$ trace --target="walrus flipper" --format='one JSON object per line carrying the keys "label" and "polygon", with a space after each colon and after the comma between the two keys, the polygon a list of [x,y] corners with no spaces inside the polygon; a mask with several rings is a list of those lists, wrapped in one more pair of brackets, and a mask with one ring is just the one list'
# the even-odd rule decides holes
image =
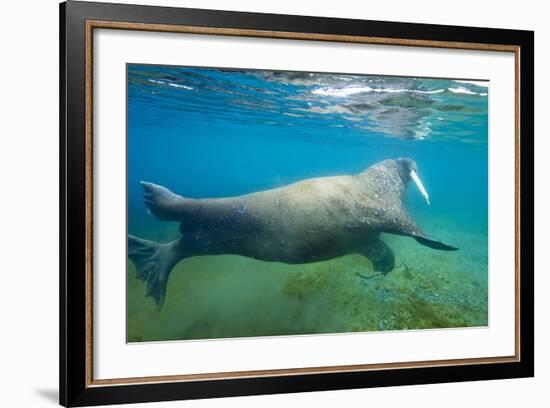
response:
{"label": "walrus flipper", "polygon": [[451,246],[439,241],[434,240],[424,236],[414,236],[415,240],[419,243],[430,248],[438,250],[451,251],[458,250],[458,248],[456,247]]}
{"label": "walrus flipper", "polygon": [[414,238],[419,243],[430,248],[438,250],[451,251],[458,250],[458,248],[446,244],[440,241],[431,238],[425,235],[407,213],[403,207],[403,209],[397,218],[399,221],[385,232],[387,232],[399,235],[408,236]]}
{"label": "walrus flipper", "polygon": [[374,270],[385,275],[393,270],[395,263],[395,257],[390,247],[379,237],[371,240],[361,248],[359,252],[366,257],[372,262]]}
{"label": "walrus flipper", "polygon": [[155,300],[158,310],[162,309],[165,299],[167,281],[172,269],[181,258],[174,249],[177,245],[177,241],[165,244],[156,243],[152,241],[141,239],[128,234],[128,256],[136,266],[137,273],[136,277],[146,283],[147,287],[146,292],[146,297],[151,297]]}
{"label": "walrus flipper", "polygon": [[142,185],[143,191],[144,201],[147,208],[147,212],[159,220],[164,221],[177,221],[178,217],[178,205],[184,198],[174,193],[167,188],[150,182],[141,181],[140,184]]}

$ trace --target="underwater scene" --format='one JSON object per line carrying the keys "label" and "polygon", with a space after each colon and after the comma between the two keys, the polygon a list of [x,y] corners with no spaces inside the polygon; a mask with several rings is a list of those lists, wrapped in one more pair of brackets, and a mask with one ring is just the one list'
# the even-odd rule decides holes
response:
{"label": "underwater scene", "polygon": [[439,79],[339,73],[298,72],[127,64],[127,207],[128,249],[127,278],[127,342],[133,342],[382,331],[477,327],[488,326],[488,82],[477,79]]}

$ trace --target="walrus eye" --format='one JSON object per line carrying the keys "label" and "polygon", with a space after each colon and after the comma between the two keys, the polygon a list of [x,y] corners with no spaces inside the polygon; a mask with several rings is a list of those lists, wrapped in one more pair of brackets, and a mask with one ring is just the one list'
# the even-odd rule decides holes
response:
{"label": "walrus eye", "polygon": [[410,174],[411,178],[414,182],[421,194],[424,198],[426,201],[428,205],[430,205],[429,196],[422,182],[417,174],[415,170],[411,170]]}

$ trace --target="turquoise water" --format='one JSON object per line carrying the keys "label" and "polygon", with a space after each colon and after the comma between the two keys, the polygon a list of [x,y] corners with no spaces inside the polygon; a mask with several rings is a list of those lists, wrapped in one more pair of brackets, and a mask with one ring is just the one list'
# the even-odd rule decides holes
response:
{"label": "turquoise water", "polygon": [[355,254],[328,261],[301,265],[263,262],[235,255],[208,256],[185,259],[176,266],[168,284],[165,305],[159,312],[153,300],[145,297],[145,284],[136,278],[135,266],[128,260],[128,341],[166,340],[387,330],[422,329],[487,325],[488,161],[488,83],[479,81],[359,75],[128,65],[128,231],[133,235],[164,243],[178,237],[178,223],[159,221],[147,214],[139,181],[144,180],[165,186],[181,195],[194,198],[228,197],[279,187],[307,178],[358,173],[383,159],[403,157],[414,158],[432,203],[429,207],[411,183],[405,198],[407,210],[426,233],[460,249],[454,252],[435,251],[405,237],[383,234],[383,240],[391,246],[396,258],[396,268],[386,276],[375,276],[369,260]]}

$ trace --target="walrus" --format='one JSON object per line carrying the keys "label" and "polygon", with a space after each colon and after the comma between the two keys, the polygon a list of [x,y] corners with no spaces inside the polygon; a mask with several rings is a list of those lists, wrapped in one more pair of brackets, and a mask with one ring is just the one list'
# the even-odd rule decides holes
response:
{"label": "walrus", "polygon": [[159,310],[164,305],[167,282],[172,269],[181,260],[192,256],[229,254],[240,255],[263,261],[300,264],[322,261],[354,253],[361,254],[370,260],[375,271],[387,274],[394,268],[394,253],[380,237],[381,232],[413,237],[418,243],[434,249],[448,251],[458,249],[426,236],[418,227],[405,210],[404,195],[409,181],[413,181],[429,205],[429,196],[419,177],[416,163],[409,158],[386,159],[357,174],[306,179],[286,186],[234,197],[194,199],[180,196],[162,186],[142,181],[145,204],[149,213],[161,221],[174,221],[179,223],[181,236],[172,242],[158,243],[128,235],[128,257],[135,264],[138,278],[147,284],[146,297],[153,297]]}

